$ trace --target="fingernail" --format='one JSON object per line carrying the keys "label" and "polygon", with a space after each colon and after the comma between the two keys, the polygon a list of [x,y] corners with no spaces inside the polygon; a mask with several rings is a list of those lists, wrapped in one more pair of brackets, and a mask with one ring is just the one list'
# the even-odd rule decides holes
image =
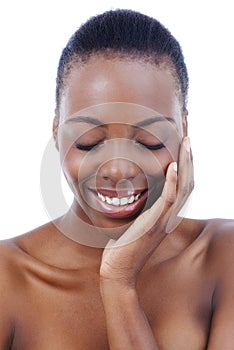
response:
{"label": "fingernail", "polygon": [[176,173],[177,171],[177,162],[173,162],[173,169]]}
{"label": "fingernail", "polygon": [[184,142],[185,148],[187,151],[188,152],[190,152],[191,147],[190,142],[190,141],[189,137],[186,137]]}

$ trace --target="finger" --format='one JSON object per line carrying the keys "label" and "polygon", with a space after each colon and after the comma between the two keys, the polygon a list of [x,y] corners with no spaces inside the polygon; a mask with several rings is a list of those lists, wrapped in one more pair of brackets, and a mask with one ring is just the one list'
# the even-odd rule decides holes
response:
{"label": "finger", "polygon": [[[174,162],[168,166],[164,188],[162,194],[158,200],[150,208],[140,215],[122,236],[118,240],[118,246],[121,245],[126,244],[135,240],[147,233],[150,234],[155,231],[156,226],[159,226],[159,222],[167,222],[169,215],[168,211],[171,207],[176,199],[177,175],[177,164]],[[163,230],[160,231],[163,233]]]}
{"label": "finger", "polygon": [[178,214],[183,207],[191,193],[194,187],[194,172],[192,158],[192,154],[190,145],[190,141],[188,137],[185,137],[183,140],[180,151],[179,162],[178,177],[177,196],[172,213],[167,225],[166,231],[169,233],[173,231],[178,225],[181,222],[182,218],[178,218]]}
{"label": "finger", "polygon": [[161,196],[164,200],[164,210],[166,211],[175,203],[177,194],[177,164],[176,162],[172,162],[168,167],[166,175],[166,179],[162,194]]}
{"label": "finger", "polygon": [[194,187],[194,173],[191,150],[190,141],[188,137],[185,137],[182,143],[182,147],[181,148],[179,165],[178,178],[178,201],[180,202],[186,200],[192,191]]}
{"label": "finger", "polygon": [[137,220],[141,221],[141,225],[144,225],[144,231],[148,233],[154,230],[157,225],[162,221],[166,221],[169,215],[169,211],[176,199],[177,177],[177,164],[178,163],[174,162],[169,165],[167,170],[166,177],[164,187],[161,195],[159,199],[145,212],[134,222],[137,223]]}

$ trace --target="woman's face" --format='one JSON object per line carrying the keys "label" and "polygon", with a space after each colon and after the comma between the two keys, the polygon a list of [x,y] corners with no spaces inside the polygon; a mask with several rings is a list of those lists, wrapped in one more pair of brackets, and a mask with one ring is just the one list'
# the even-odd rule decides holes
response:
{"label": "woman's face", "polygon": [[152,205],[160,195],[165,181],[165,173],[170,162],[177,160],[181,140],[186,130],[181,111],[181,107],[177,85],[171,71],[165,66],[159,67],[136,60],[110,59],[98,56],[92,58],[80,68],[72,68],[62,95],[59,112],[58,145],[64,174],[74,194],[73,208],[79,217],[95,226],[104,227],[116,227],[129,223],[144,210]]}

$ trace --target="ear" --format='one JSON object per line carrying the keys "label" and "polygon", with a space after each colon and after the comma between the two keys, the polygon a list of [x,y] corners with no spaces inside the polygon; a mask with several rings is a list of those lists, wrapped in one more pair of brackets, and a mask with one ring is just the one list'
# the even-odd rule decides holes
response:
{"label": "ear", "polygon": [[59,121],[59,117],[57,112],[55,109],[55,116],[53,120],[53,136],[55,143],[55,147],[56,145],[57,150],[59,150],[58,141],[58,133]]}
{"label": "ear", "polygon": [[183,135],[184,137],[188,135],[188,124],[187,120],[188,112],[186,109],[183,113],[183,119],[182,123],[183,129]]}

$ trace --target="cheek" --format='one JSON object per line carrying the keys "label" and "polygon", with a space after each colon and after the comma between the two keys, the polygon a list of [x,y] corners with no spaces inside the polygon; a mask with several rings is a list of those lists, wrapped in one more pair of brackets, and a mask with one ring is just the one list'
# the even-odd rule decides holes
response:
{"label": "cheek", "polygon": [[180,147],[181,143],[181,139],[178,137],[177,139],[173,138],[168,140],[168,141],[164,150],[165,151],[164,156],[165,157],[164,160],[165,161],[167,162],[167,165],[171,162],[175,161],[178,162],[179,158]]}
{"label": "cheek", "polygon": [[148,173],[152,176],[156,176],[160,173],[161,175],[165,175],[169,164],[174,161],[178,161],[179,155],[180,144],[171,143],[161,150],[154,153],[153,152],[156,161],[154,163],[150,162],[152,166],[151,165],[151,170],[148,169]]}
{"label": "cheek", "polygon": [[78,182],[79,172],[80,165],[82,161],[82,157],[77,155],[73,150],[68,151],[65,155],[62,153],[60,155],[60,160],[62,169],[68,182]]}
{"label": "cheek", "polygon": [[88,180],[93,177],[96,173],[102,158],[89,154],[92,152],[84,152],[80,151],[73,147],[68,151],[65,155],[61,154],[61,166],[65,176],[69,184],[77,187],[78,183],[80,185]]}
{"label": "cheek", "polygon": [[172,161],[176,161],[176,163],[179,159],[179,154],[181,142],[181,140],[176,141],[178,142],[173,141],[169,141],[167,145],[166,150],[168,154],[168,158],[170,162]]}
{"label": "cheek", "polygon": [[162,169],[165,175],[168,166],[170,162],[171,163],[174,159],[173,156],[166,148],[165,151],[164,149],[158,157],[157,157]]}

